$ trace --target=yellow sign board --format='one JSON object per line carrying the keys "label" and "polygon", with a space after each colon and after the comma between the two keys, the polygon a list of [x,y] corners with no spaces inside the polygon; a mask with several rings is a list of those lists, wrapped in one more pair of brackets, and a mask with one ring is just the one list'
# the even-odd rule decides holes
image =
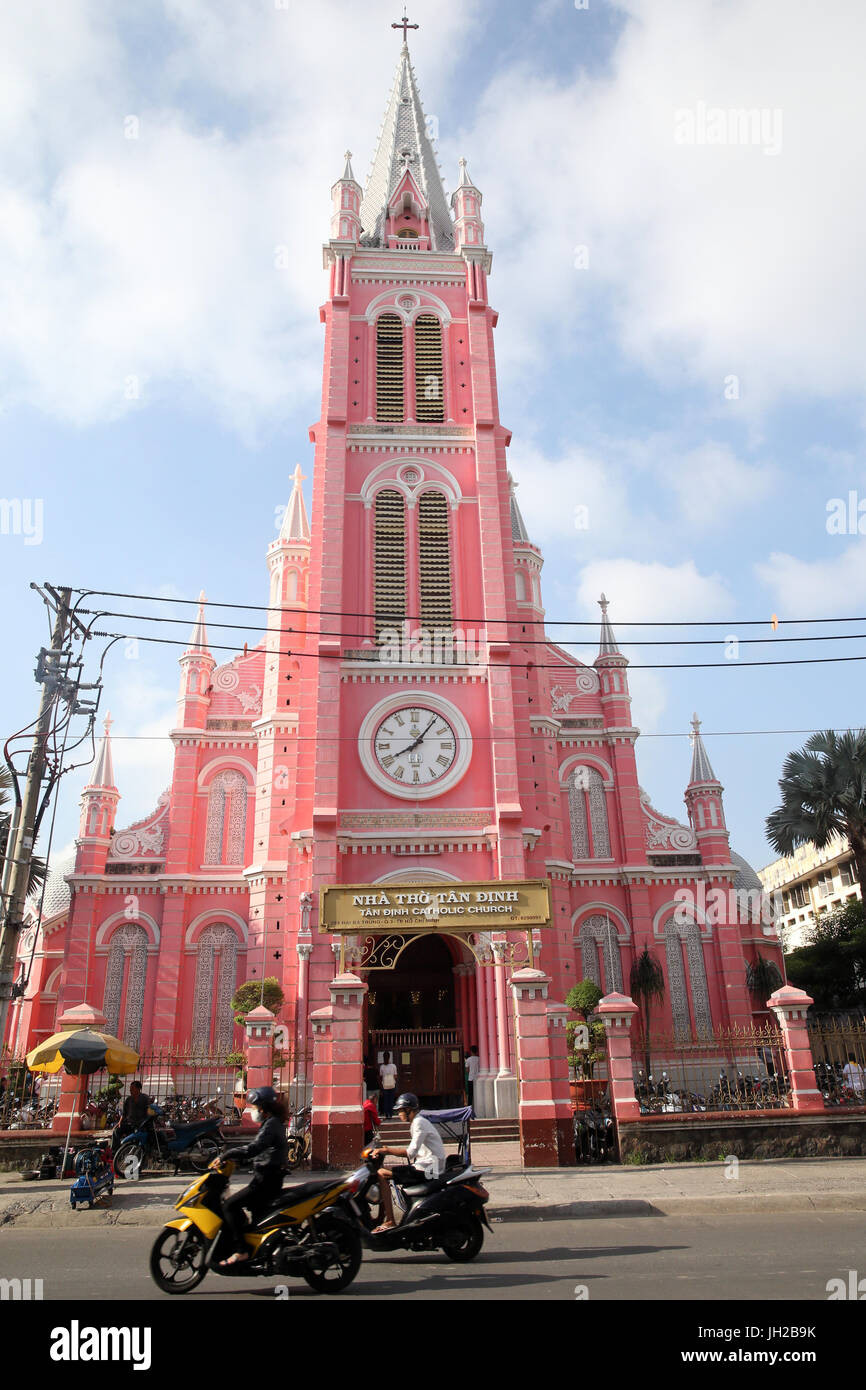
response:
{"label": "yellow sign board", "polygon": [[438,930],[449,932],[472,932],[549,926],[551,914],[549,880],[540,880],[404,884],[355,884],[330,887],[320,891],[319,931],[329,933],[361,933],[374,931],[423,932]]}

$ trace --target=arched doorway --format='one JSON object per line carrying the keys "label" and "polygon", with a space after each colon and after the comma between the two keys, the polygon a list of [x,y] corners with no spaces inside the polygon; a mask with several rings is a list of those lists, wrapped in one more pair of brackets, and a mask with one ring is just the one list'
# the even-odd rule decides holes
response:
{"label": "arched doorway", "polygon": [[393,970],[371,970],[367,976],[367,1031],[369,1064],[376,1067],[387,1049],[398,1067],[398,1088],[418,1093],[423,1105],[434,1108],[460,1104],[463,1096],[463,1058],[464,1040],[459,1025],[454,969],[461,957],[451,940],[435,933],[421,934],[403,950]]}

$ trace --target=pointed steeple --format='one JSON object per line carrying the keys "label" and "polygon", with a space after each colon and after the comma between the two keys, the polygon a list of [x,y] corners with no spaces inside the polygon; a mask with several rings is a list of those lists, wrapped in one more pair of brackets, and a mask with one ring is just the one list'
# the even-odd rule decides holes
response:
{"label": "pointed steeple", "polygon": [[113,722],[109,711],[106,715],[104,722],[104,735],[102,739],[94,770],[89,786],[116,790],[114,779],[113,765],[110,736],[110,730]]}
{"label": "pointed steeple", "polygon": [[599,652],[599,657],[614,655],[621,655],[618,646],[610,621],[607,615],[609,602],[603,592],[598,602],[602,612]]}
{"label": "pointed steeple", "polygon": [[718,781],[711,766],[700,732],[701,723],[696,712],[694,714],[691,722],[692,730],[690,740],[692,747],[692,758],[690,780],[690,784],[714,783]]}
{"label": "pointed steeple", "polygon": [[[459,159],[460,173],[458,180],[457,189],[465,187],[473,188],[474,186],[468,172],[467,161],[464,156]],[[452,202],[455,195],[452,195]]]}
{"label": "pointed steeple", "polygon": [[208,642],[205,623],[204,608],[206,601],[205,591],[201,590],[198,601],[199,607],[196,621],[192,631],[189,643],[186,652],[208,652]]}
{"label": "pointed steeple", "polygon": [[518,543],[531,543],[525,523],[519,508],[515,494],[516,485],[509,473],[508,478],[510,493],[511,540]]}
{"label": "pointed steeple", "polygon": [[310,541],[310,528],[301,484],[305,479],[298,464],[293,474],[293,490],[284,515],[279,535],[279,541],[306,542]]}
{"label": "pointed steeple", "polygon": [[352,152],[348,150],[345,153],[345,166],[342,178],[342,182],[356,182],[351,164]]}
{"label": "pointed steeple", "polygon": [[454,246],[454,231],[447,200],[409,55],[408,46],[404,43],[399,56],[394,83],[386,110],[378,145],[367,181],[360,212],[364,245],[386,245],[387,206],[396,186],[408,171],[426,201],[433,249],[451,251]]}

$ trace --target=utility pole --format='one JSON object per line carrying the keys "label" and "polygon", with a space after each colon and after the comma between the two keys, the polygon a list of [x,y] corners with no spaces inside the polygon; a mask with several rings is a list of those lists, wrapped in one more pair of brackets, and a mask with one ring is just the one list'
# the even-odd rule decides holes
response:
{"label": "utility pole", "polygon": [[58,594],[50,651],[44,653],[37,669],[37,678],[42,680],[39,710],[19,813],[11,823],[7,849],[11,864],[8,880],[8,896],[0,936],[0,1045],[4,1039],[14,974],[17,940],[25,908],[34,844],[35,825],[41,790],[47,767],[47,741],[61,684],[61,662],[70,616],[70,589],[61,589]]}

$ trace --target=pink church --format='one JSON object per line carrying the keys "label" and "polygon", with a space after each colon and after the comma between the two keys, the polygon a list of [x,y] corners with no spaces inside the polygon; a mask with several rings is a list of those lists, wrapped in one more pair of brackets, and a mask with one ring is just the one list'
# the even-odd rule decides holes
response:
{"label": "pink church", "polygon": [[[83,802],[74,866],[52,877],[42,919],[21,935],[19,961],[34,961],[25,998],[11,1010],[10,1035],[30,1047],[54,1029],[56,1017],[85,1000],[103,1010],[110,1028],[143,1049],[186,1045],[216,1057],[241,1043],[229,1002],[239,982],[277,974],[287,997],[281,1013],[301,1083],[312,1013],[327,1005],[341,947],[319,928],[319,891],[340,884],[425,886],[534,879],[551,884],[551,919],[536,937],[553,999],[587,976],[607,991],[628,992],[630,965],[647,945],[663,966],[667,989],[658,1024],[685,1037],[768,1017],[747,992],[746,967],[759,953],[781,965],[779,943],[744,906],[761,892],[756,873],[730,849],[722,796],[695,719],[684,823],[655,810],[639,782],[628,674],[602,595],[598,656],[586,666],[545,636],[540,551],[527,534],[506,460],[511,433],[500,421],[482,198],[463,160],[450,201],[443,186],[405,43],[366,188],[355,180],[350,157],[331,192],[321,411],[309,435],[315,447],[312,526],[308,521],[298,469],[279,535],[265,553],[269,577],[267,629],[257,649],[220,666],[209,651],[205,602],[181,658],[172,783],[145,820],[116,830],[118,791],[108,724]],[[516,1114],[514,1022],[507,976],[510,933],[450,934],[443,927],[402,941],[388,960],[379,938],[349,937],[346,960],[367,982],[363,1036],[370,1057],[389,1047],[427,1103],[442,1102],[462,1088],[462,1053],[476,1043],[482,1064],[474,1101],[481,1116]]]}

